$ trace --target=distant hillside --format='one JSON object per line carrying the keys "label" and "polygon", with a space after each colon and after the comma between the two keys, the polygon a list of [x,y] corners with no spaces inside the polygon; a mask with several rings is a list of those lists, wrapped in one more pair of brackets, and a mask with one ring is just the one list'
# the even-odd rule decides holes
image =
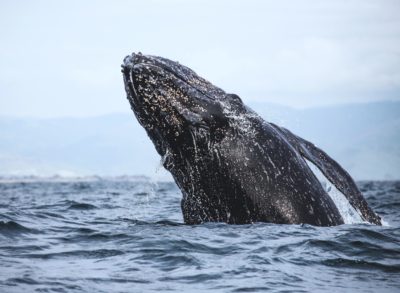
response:
{"label": "distant hillside", "polygon": [[90,118],[31,119],[14,119],[4,118],[0,119],[0,174],[21,174],[50,175],[54,174],[69,175],[88,175],[93,174],[106,175],[139,174],[153,175],[159,163],[158,156],[144,131],[138,124],[134,116],[126,114],[117,114]]}
{"label": "distant hillside", "polygon": [[400,179],[400,102],[378,102],[380,103],[356,104],[298,110],[287,108],[278,108],[259,105],[255,108],[267,121],[275,121],[280,125],[288,128],[297,134],[313,142],[324,150],[346,168],[355,179]]}
{"label": "distant hillside", "polygon": [[[140,174],[155,177],[163,177],[167,176],[160,166],[160,160],[144,131],[137,122],[133,114],[115,114],[91,118],[30,119],[0,118],[0,174],[5,175],[88,175],[92,174],[107,175]],[[347,105],[301,110],[263,103],[254,103],[249,105],[267,120],[288,128],[294,132],[318,145],[338,161],[357,179],[400,179],[400,102],[383,102],[377,103]]]}

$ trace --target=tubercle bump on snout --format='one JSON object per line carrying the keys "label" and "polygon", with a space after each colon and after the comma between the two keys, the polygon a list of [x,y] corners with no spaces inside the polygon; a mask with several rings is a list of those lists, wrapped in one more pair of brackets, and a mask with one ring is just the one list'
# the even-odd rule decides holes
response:
{"label": "tubercle bump on snout", "polygon": [[133,66],[133,54],[135,53],[132,53],[132,55],[127,55],[123,60],[123,64],[121,64],[121,67],[124,69],[128,68],[132,68]]}

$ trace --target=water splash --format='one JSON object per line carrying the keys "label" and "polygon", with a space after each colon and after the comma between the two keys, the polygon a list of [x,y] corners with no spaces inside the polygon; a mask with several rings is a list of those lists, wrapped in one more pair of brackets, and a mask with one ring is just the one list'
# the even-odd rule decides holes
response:
{"label": "water splash", "polygon": [[334,202],[340,213],[345,223],[346,224],[369,223],[362,219],[360,215],[350,204],[346,197],[332,184],[314,164],[306,159],[305,159],[308,165],[313,172],[316,176],[321,182],[324,188],[328,194]]}

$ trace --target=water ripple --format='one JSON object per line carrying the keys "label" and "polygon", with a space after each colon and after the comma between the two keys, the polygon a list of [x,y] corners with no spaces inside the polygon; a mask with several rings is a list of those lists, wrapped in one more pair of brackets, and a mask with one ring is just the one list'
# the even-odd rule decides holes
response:
{"label": "water ripple", "polygon": [[0,292],[138,292],[159,291],[182,292],[363,292],[396,292],[400,286],[400,210],[398,206],[400,195],[400,182],[363,182],[359,183],[371,206],[381,214],[390,225],[381,227],[366,224],[346,225],[325,228],[306,225],[282,225],[263,223],[244,225],[229,225],[222,223],[207,223],[200,225],[184,225],[180,208],[181,193],[174,184],[144,180],[105,180],[97,178],[92,180],[76,182],[72,181],[14,182],[0,183]]}

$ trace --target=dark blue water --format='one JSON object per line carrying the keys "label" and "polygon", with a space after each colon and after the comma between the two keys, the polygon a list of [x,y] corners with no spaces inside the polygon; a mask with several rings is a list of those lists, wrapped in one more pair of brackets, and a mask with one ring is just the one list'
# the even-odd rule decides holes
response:
{"label": "dark blue water", "polygon": [[307,225],[279,225],[260,223],[249,225],[230,225],[214,223],[193,226],[183,225],[180,209],[180,192],[173,183],[154,182],[143,179],[107,179],[94,178],[73,181],[55,180],[24,180],[0,180],[0,292],[139,292],[158,291],[181,292],[312,292],[400,292],[400,182],[360,182],[359,186],[372,206],[390,225],[381,227],[366,224],[344,225],[337,227],[320,228]]}

